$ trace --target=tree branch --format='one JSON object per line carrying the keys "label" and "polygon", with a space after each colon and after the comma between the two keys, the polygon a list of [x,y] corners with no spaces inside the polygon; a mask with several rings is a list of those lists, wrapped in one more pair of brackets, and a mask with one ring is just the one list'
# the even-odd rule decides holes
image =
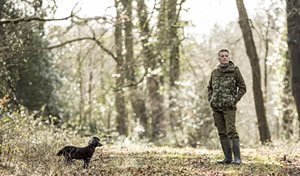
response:
{"label": "tree branch", "polygon": [[49,46],[51,47],[43,48],[44,49],[51,49],[58,48],[71,43],[84,40],[91,40],[95,42],[96,42],[97,45],[104,51],[108,54],[116,61],[117,61],[117,59],[113,52],[110,51],[110,50],[103,46],[103,44],[98,40],[94,37],[81,37],[83,38],[79,38],[71,40],[61,43],[57,45]]}
{"label": "tree branch", "polygon": [[179,5],[178,13],[176,14],[176,18],[174,19],[176,19],[173,25],[174,25],[175,23],[176,25],[179,20],[180,13],[182,9],[182,6],[185,1],[186,0],[181,0],[181,1]]}
{"label": "tree branch", "polygon": [[118,91],[122,90],[124,88],[130,87],[134,87],[141,83],[141,82],[145,80],[143,79],[148,75],[148,71],[146,68],[144,75],[137,81],[136,82],[121,86],[113,88],[113,91],[117,92]]}
{"label": "tree branch", "polygon": [[52,21],[61,21],[66,20],[73,17],[73,14],[70,15],[70,16],[62,18],[57,19],[53,18],[51,19],[47,19],[39,17],[26,17],[22,18],[10,19],[1,19],[0,21],[0,25],[5,24],[14,24],[26,22],[37,21],[45,22]]}
{"label": "tree branch", "polygon": [[73,8],[70,15],[66,17],[62,18],[54,19],[56,18],[47,19],[35,16],[29,17],[18,18],[12,19],[0,19],[0,25],[3,24],[14,24],[26,22],[37,21],[43,22],[56,21],[61,21],[66,20],[70,18],[74,17],[77,12],[74,12],[75,9],[78,4],[79,3],[76,3]]}

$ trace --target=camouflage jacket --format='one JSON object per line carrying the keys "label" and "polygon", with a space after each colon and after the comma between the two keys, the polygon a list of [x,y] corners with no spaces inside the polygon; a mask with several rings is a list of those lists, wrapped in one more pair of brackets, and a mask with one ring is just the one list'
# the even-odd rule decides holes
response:
{"label": "camouflage jacket", "polygon": [[230,61],[229,65],[227,66],[223,66],[219,65],[217,68],[212,71],[211,76],[208,87],[208,99],[213,110],[216,111],[232,110],[236,110],[236,104],[246,92],[246,86],[244,80],[240,71],[238,67],[236,66]]}

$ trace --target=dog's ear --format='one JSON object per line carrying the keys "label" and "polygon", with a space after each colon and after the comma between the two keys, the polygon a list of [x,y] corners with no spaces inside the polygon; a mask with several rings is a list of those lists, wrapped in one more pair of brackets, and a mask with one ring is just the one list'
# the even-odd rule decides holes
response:
{"label": "dog's ear", "polygon": [[92,138],[98,142],[101,140],[97,137],[95,136]]}
{"label": "dog's ear", "polygon": [[91,145],[96,145],[96,147],[100,140],[98,137],[94,137],[90,140],[89,140],[88,144]]}

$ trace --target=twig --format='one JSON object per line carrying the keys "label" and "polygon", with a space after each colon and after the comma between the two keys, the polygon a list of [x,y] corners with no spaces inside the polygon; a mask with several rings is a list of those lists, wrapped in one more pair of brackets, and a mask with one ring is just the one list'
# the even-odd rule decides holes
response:
{"label": "twig", "polygon": [[115,92],[118,91],[122,90],[124,88],[131,87],[135,87],[136,86],[143,81],[146,76],[147,76],[148,72],[147,69],[144,74],[141,78],[141,79],[136,82],[132,83],[122,86],[114,88],[113,89]]}

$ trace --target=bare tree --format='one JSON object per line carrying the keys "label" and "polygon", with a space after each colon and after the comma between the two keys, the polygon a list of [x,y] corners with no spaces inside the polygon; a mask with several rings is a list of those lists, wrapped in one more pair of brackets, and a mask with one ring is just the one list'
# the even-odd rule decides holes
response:
{"label": "bare tree", "polygon": [[254,100],[258,124],[259,133],[261,142],[264,143],[272,140],[271,139],[271,138],[267,121],[265,112],[265,108],[263,95],[261,85],[261,75],[259,63],[259,59],[257,54],[256,47],[254,41],[250,23],[251,22],[247,14],[246,8],[245,8],[243,0],[236,0],[236,2],[239,14],[239,21],[240,27],[242,31],[245,45],[247,54],[249,58],[252,70]]}

